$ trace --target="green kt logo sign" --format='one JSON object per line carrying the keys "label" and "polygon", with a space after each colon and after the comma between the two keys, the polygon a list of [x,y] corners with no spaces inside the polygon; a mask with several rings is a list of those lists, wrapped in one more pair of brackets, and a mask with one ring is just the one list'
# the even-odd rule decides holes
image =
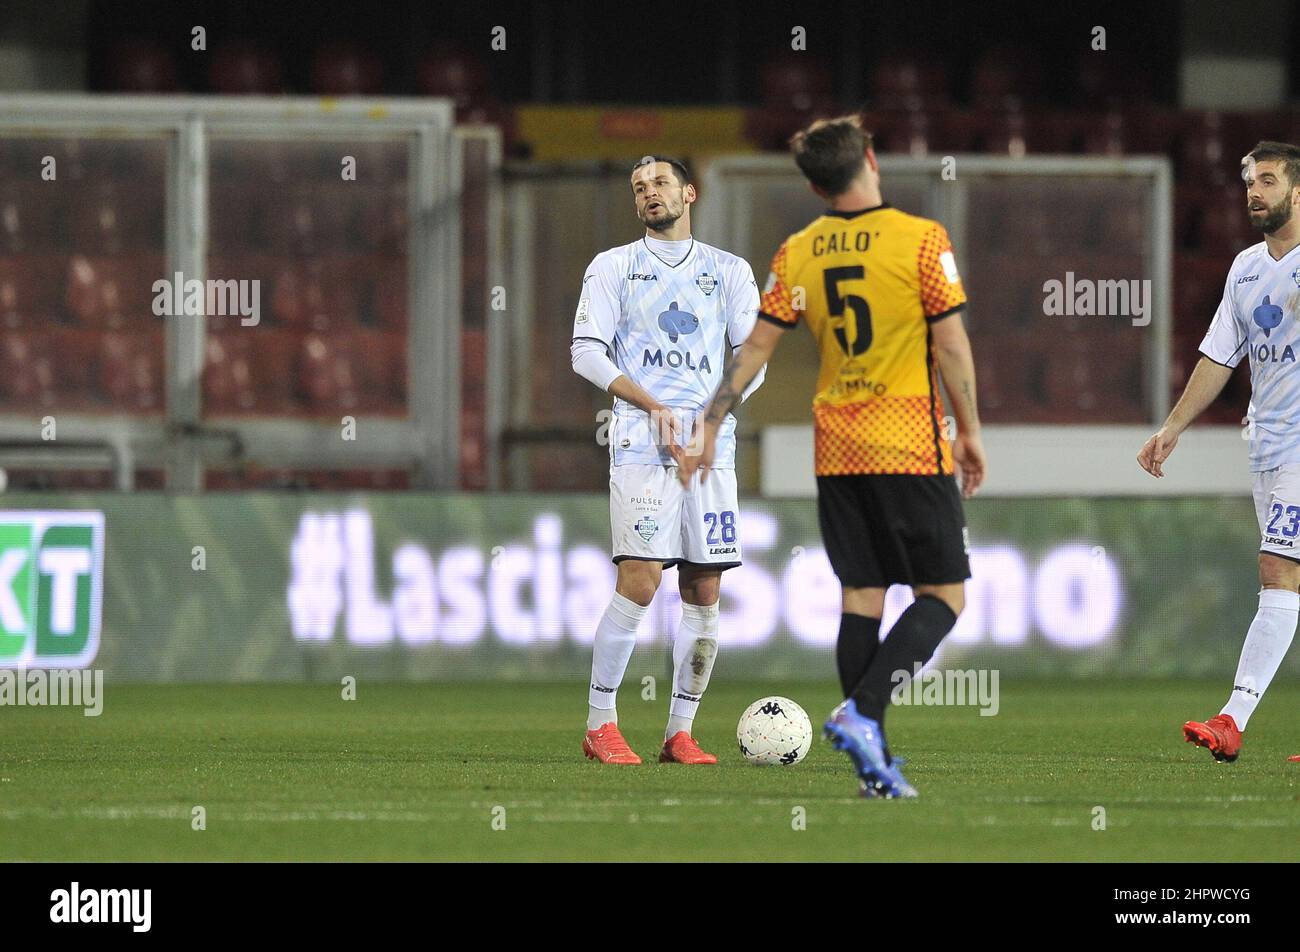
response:
{"label": "green kt logo sign", "polygon": [[104,515],[97,511],[44,511],[0,510],[0,667],[79,667],[88,665],[98,652],[102,614]]}

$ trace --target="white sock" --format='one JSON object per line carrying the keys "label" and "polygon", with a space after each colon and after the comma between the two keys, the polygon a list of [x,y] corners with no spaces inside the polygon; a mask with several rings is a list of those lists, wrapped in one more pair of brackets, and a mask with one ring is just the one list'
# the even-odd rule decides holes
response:
{"label": "white sock", "polygon": [[648,606],[641,606],[615,592],[610,603],[600,621],[595,634],[589,698],[588,730],[596,730],[606,722],[617,723],[616,696],[635,645],[637,627],[648,610]]}
{"label": "white sock", "polygon": [[1293,639],[1300,614],[1300,593],[1285,590],[1266,589],[1260,592],[1258,611],[1249,629],[1242,650],[1231,697],[1220,713],[1231,715],[1239,730],[1244,731],[1248,721],[1279,667]]}
{"label": "white sock", "polygon": [[669,719],[665,734],[666,740],[680,731],[691,733],[693,721],[703,694],[707,687],[718,649],[719,609],[717,602],[709,606],[698,606],[683,602],[681,622],[673,644],[674,680]]}

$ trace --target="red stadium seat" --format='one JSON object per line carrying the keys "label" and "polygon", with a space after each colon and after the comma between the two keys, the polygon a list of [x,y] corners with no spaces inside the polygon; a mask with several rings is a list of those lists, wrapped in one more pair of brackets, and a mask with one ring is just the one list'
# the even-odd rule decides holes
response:
{"label": "red stadium seat", "polygon": [[313,58],[311,69],[311,92],[323,95],[376,95],[382,91],[383,68],[381,60],[371,51],[352,43],[342,42],[326,44],[319,49]]}
{"label": "red stadium seat", "polygon": [[52,250],[61,243],[59,233],[66,216],[66,193],[52,183],[26,184],[6,182],[6,187],[0,199],[0,253],[7,254]]}
{"label": "red stadium seat", "polygon": [[359,403],[360,375],[354,362],[356,349],[351,340],[338,335],[325,336],[318,333],[312,333],[304,337],[300,346],[297,371],[297,394],[300,404],[308,414],[317,415],[356,411]]}
{"label": "red stadium seat", "polygon": [[141,38],[126,38],[113,43],[106,55],[106,69],[109,88],[113,91],[143,93],[164,93],[178,91],[177,73],[174,57],[163,45],[153,40]]}
{"label": "red stadium seat", "polygon": [[876,109],[895,111],[922,111],[946,108],[949,103],[948,85],[943,66],[932,58],[919,53],[892,53],[882,58],[872,66],[869,81],[871,102]]}
{"label": "red stadium seat", "polygon": [[208,75],[209,87],[212,92],[223,94],[278,94],[283,92],[282,78],[283,65],[279,56],[259,45],[244,41],[235,41],[215,50],[212,55]]}
{"label": "red stadium seat", "polygon": [[1202,253],[1233,255],[1262,240],[1261,234],[1252,227],[1247,216],[1244,184],[1239,182],[1219,187],[1195,190],[1189,189],[1179,192],[1187,195],[1195,210],[1190,235],[1189,247]]}
{"label": "red stadium seat", "polygon": [[250,333],[233,330],[220,333],[208,333],[205,343],[204,388],[204,414],[248,413],[259,408],[250,352],[253,338]]}
{"label": "red stadium seat", "polygon": [[364,188],[358,191],[356,199],[360,208],[358,218],[359,226],[354,236],[356,246],[365,250],[385,252],[391,254],[400,254],[406,252],[409,223],[406,201],[407,184],[403,183],[382,188]]}
{"label": "red stadium seat", "polygon": [[261,206],[261,227],[271,252],[286,255],[312,255],[344,249],[347,242],[347,229],[350,210],[348,201],[352,196],[350,192],[344,195],[330,194],[326,189],[320,189],[270,197]]}
{"label": "red stadium seat", "polygon": [[490,99],[488,71],[483,62],[465,51],[445,44],[439,44],[422,59],[417,68],[417,88],[421,95],[451,98],[459,110]]}
{"label": "red stadium seat", "polygon": [[0,326],[11,329],[27,326],[35,328],[58,321],[62,312],[61,287],[62,260],[56,255],[14,255],[0,258]]}
{"label": "red stadium seat", "polygon": [[1002,111],[1018,111],[1027,106],[1039,103],[1043,98],[1041,69],[1032,51],[1026,48],[995,47],[982,54],[975,66],[971,81],[971,103],[974,108]]}
{"label": "red stadium seat", "polygon": [[353,345],[362,369],[364,387],[361,399],[363,412],[391,415],[404,415],[407,407],[407,385],[408,375],[406,337],[405,332],[385,330],[364,330],[356,332]]}
{"label": "red stadium seat", "polygon": [[162,328],[155,332],[137,333],[108,332],[102,335],[99,359],[98,392],[114,409],[124,412],[156,412],[162,410],[164,391],[162,373]]}
{"label": "red stadium seat", "polygon": [[53,407],[57,401],[56,376],[48,354],[48,335],[7,331],[0,334],[0,391],[4,396],[4,403],[16,410]]}

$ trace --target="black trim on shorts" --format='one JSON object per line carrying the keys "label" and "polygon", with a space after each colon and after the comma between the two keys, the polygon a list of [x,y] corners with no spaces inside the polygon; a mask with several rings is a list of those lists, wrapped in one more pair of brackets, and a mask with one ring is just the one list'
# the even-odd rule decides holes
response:
{"label": "black trim on shorts", "polygon": [[1267,551],[1261,547],[1258,554],[1265,554],[1277,557],[1295,563],[1300,564],[1300,557],[1294,557],[1280,554],[1275,552]]}
{"label": "black trim on shorts", "polygon": [[784,329],[788,329],[794,326],[797,321],[793,323],[779,318],[761,311],[757,314],[758,319],[763,320],[776,325]]}
{"label": "black trim on shorts", "polygon": [[720,569],[725,570],[741,566],[742,562],[738,561],[726,562],[696,562],[685,559],[679,559],[679,564]]}
{"label": "black trim on shorts", "polygon": [[649,562],[657,562],[662,564],[664,568],[671,568],[683,560],[679,558],[665,558],[647,557],[631,555],[617,555],[612,557],[612,562],[616,565],[625,560],[629,560]]}
{"label": "black trim on shorts", "polygon": [[968,302],[963,302],[959,304],[935,315],[927,315],[925,320],[929,323],[935,323],[943,319],[959,312],[965,308]]}

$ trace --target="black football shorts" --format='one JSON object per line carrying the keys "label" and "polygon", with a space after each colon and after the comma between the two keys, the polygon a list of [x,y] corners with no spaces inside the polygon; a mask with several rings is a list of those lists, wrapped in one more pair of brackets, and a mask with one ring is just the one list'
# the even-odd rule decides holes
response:
{"label": "black football shorts", "polygon": [[952,475],[856,474],[817,477],[819,524],[829,560],[843,587],[887,587],[893,584],[943,584],[960,582],[970,577],[967,529],[956,479]]}

